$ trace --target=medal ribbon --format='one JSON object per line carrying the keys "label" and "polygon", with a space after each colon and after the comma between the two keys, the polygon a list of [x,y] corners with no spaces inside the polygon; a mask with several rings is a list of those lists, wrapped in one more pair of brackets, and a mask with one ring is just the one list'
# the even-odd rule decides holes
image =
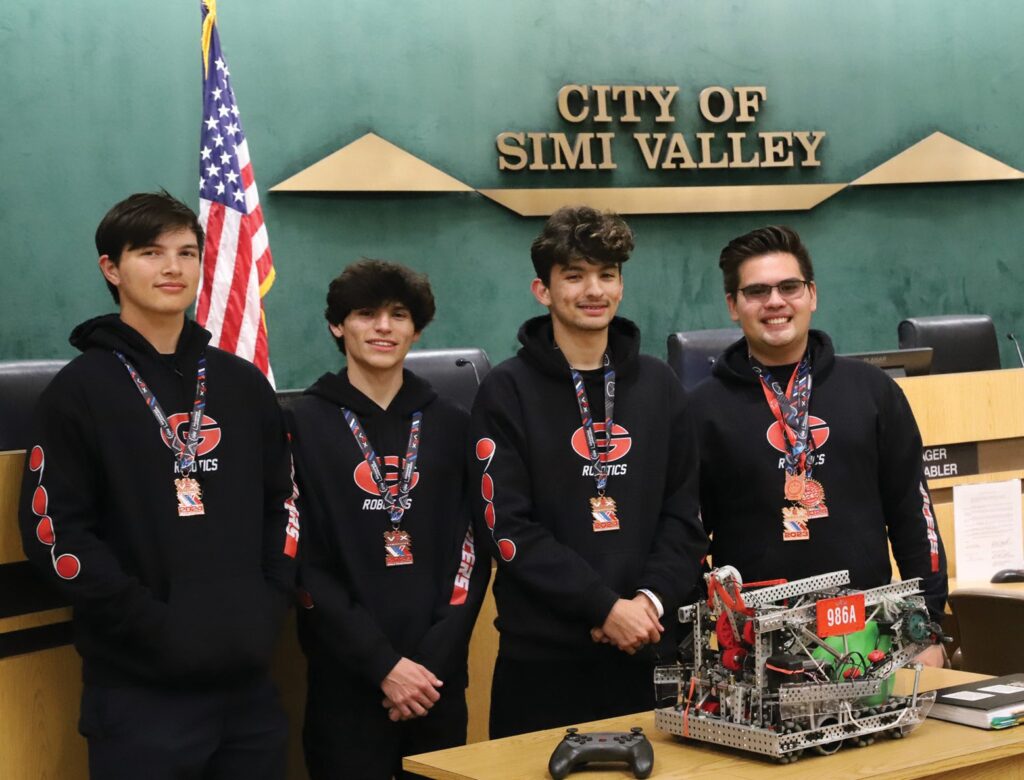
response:
{"label": "medal ribbon", "polygon": [[206,367],[205,352],[200,355],[197,366],[197,375],[196,394],[190,418],[189,429],[184,443],[180,442],[168,422],[167,417],[152,391],[148,387],[137,370],[120,351],[114,351],[115,356],[122,362],[147,405],[158,422],[162,438],[175,455],[178,472],[185,478],[195,470],[196,455],[200,439],[200,430],[205,407],[206,385]]}
{"label": "medal ribbon", "polygon": [[591,411],[582,375],[574,368],[570,369],[579,408],[590,460],[593,467],[598,494],[603,497],[609,476],[606,461],[613,429],[614,400],[615,390],[615,373],[607,353],[603,357],[604,372],[603,379],[605,410],[605,449],[603,453],[598,448]]}
{"label": "medal ribbon", "polygon": [[785,393],[767,369],[752,360],[751,367],[760,380],[763,392],[773,415],[780,424],[786,445],[785,466],[787,475],[800,474],[810,478],[814,466],[813,440],[809,435],[809,404],[812,387],[811,367],[809,357],[805,355],[795,368],[790,378]]}
{"label": "medal ribbon", "polygon": [[409,494],[416,465],[421,438],[422,412],[417,411],[412,416],[407,449],[399,478],[397,496],[392,494],[386,480],[378,458],[356,415],[349,408],[341,407],[344,417],[369,468],[394,529],[398,529],[405,511],[411,507],[411,498]]}

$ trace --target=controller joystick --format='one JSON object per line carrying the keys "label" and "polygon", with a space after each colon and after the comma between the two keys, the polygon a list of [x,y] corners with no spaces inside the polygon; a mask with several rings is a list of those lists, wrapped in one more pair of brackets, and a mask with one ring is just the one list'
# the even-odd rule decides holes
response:
{"label": "controller joystick", "polygon": [[591,762],[619,762],[628,764],[635,778],[648,778],[653,770],[653,748],[640,727],[634,727],[628,732],[603,732],[581,733],[575,728],[566,728],[566,735],[552,753],[548,767],[551,777],[555,780],[561,780],[578,767]]}

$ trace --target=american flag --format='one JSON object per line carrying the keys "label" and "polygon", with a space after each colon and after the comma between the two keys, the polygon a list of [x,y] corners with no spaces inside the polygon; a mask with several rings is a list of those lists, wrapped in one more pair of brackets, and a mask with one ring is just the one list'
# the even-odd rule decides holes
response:
{"label": "american flag", "polygon": [[275,273],[246,140],[241,127],[238,108],[230,84],[228,68],[222,53],[216,26],[216,0],[202,0],[203,118],[199,167],[200,221],[206,233],[196,319],[213,334],[211,344],[249,360],[259,367],[273,384],[262,298],[274,283]]}

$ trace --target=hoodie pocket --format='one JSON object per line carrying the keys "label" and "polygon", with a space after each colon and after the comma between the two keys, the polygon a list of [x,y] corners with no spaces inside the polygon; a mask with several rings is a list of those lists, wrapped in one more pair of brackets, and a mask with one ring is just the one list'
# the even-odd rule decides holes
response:
{"label": "hoodie pocket", "polygon": [[165,665],[170,677],[228,681],[265,668],[268,664],[281,624],[284,608],[284,597],[267,584],[260,574],[197,579],[177,579],[171,585],[163,648]]}

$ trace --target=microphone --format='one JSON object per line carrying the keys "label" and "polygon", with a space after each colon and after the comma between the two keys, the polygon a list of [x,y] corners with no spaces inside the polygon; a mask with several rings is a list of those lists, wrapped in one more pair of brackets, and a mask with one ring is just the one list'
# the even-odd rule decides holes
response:
{"label": "microphone", "polygon": [[480,377],[477,368],[473,362],[473,361],[466,358],[458,358],[454,361],[456,366],[461,367],[468,365],[472,368],[478,387],[480,384]]}
{"label": "microphone", "polygon": [[1015,336],[1011,331],[1006,334],[1007,338],[1011,340],[1015,345],[1018,355],[1022,367],[1024,367],[1024,354],[1022,354],[1021,348],[1020,344]]}

